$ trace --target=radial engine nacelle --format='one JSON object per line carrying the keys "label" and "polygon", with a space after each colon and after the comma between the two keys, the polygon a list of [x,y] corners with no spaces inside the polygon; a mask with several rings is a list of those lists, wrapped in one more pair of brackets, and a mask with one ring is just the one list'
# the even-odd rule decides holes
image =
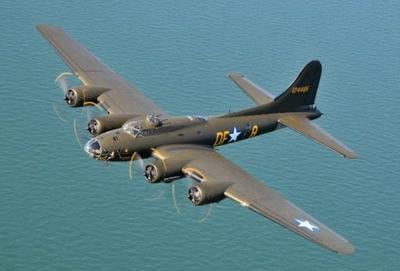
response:
{"label": "radial engine nacelle", "polygon": [[145,166],[144,172],[144,176],[149,183],[167,182],[171,181],[171,180],[183,177],[182,168],[186,161],[179,161],[173,158],[174,162],[170,159],[163,160],[155,159]]}
{"label": "radial engine nacelle", "polygon": [[232,183],[220,182],[209,182],[205,181],[205,182],[200,183],[189,188],[187,195],[188,199],[195,205],[198,206],[211,203],[218,202],[225,198],[224,194],[227,189]]}
{"label": "radial engine nacelle", "polygon": [[102,94],[111,89],[105,87],[97,86],[84,85],[80,85],[80,86],[73,87],[68,89],[65,95],[64,99],[69,106],[74,107],[78,107],[82,106],[87,102],[97,102],[97,98]]}
{"label": "radial engine nacelle", "polygon": [[122,127],[124,123],[133,118],[137,117],[137,115],[131,114],[111,114],[113,115],[108,115],[94,118],[89,121],[87,127],[87,131],[94,136],[96,136],[110,130],[115,129]]}

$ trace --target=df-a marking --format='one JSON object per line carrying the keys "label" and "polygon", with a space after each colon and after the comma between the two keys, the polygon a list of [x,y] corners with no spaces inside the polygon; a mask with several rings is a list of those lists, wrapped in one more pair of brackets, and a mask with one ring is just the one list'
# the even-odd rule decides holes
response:
{"label": "df-a marking", "polygon": [[[221,131],[217,132],[216,135],[215,140],[213,145],[216,146],[222,145],[226,143],[231,143],[229,142],[237,141],[240,134],[242,134],[235,126],[232,133],[231,134],[229,130]],[[251,128],[248,138],[256,136],[258,134],[258,130],[259,130],[257,125],[252,125]]]}

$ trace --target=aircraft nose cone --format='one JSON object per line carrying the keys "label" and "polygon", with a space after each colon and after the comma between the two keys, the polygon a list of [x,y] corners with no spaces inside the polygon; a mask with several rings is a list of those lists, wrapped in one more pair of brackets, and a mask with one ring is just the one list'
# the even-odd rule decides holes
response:
{"label": "aircraft nose cone", "polygon": [[84,149],[86,153],[88,153],[91,158],[96,158],[100,156],[101,152],[101,147],[99,141],[95,139],[91,139],[85,144]]}

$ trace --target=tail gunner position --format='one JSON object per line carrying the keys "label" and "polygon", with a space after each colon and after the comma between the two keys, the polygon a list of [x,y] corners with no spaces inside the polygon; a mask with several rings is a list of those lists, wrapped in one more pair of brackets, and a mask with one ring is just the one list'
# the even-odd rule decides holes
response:
{"label": "tail gunner position", "polygon": [[72,108],[96,104],[104,109],[109,114],[89,120],[87,131],[94,137],[86,143],[84,149],[93,159],[113,161],[129,161],[137,154],[144,158],[151,158],[144,170],[144,176],[151,183],[170,182],[183,177],[188,177],[199,182],[188,189],[188,198],[195,205],[211,204],[229,198],[282,226],[323,247],[340,254],[351,254],[355,248],[348,241],[294,205],[215,151],[215,147],[236,142],[287,127],[331,149],[348,158],[356,158],[355,153],[311,121],[323,115],[314,104],[322,70],[320,62],[315,60],[307,64],[286,91],[275,97],[240,74],[230,74],[229,77],[255,102],[256,106],[236,112],[223,115],[207,117],[197,116],[171,117],[135,88],[115,73],[78,43],[68,36],[62,29],[46,25],[39,25],[38,30],[83,84],[68,89],[65,94],[65,100]]}

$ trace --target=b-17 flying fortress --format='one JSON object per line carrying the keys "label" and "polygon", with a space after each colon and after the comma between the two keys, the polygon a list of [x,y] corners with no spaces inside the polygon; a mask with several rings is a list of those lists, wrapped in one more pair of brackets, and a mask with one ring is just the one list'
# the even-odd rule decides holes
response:
{"label": "b-17 flying fortress", "polygon": [[214,147],[225,145],[257,136],[287,127],[331,149],[348,158],[357,158],[353,151],[311,121],[322,115],[315,105],[315,100],[322,69],[320,62],[316,60],[309,62],[290,86],[279,96],[275,97],[240,74],[233,73],[229,76],[237,86],[255,102],[256,106],[235,112],[214,116],[170,116],[130,84],[115,73],[88,51],[59,28],[46,25],[38,25],[38,30],[83,84],[68,89],[65,93],[65,102],[72,107],[95,105],[104,109],[107,114],[90,120],[87,129],[92,137],[83,148],[91,158],[107,161],[131,161],[136,156],[151,159],[144,168],[144,177],[151,183],[172,182],[185,176],[198,182],[188,189],[187,197],[195,205],[211,204],[228,198],[315,243],[334,252],[342,254],[351,254],[354,250],[351,243],[256,179],[217,152]]}

